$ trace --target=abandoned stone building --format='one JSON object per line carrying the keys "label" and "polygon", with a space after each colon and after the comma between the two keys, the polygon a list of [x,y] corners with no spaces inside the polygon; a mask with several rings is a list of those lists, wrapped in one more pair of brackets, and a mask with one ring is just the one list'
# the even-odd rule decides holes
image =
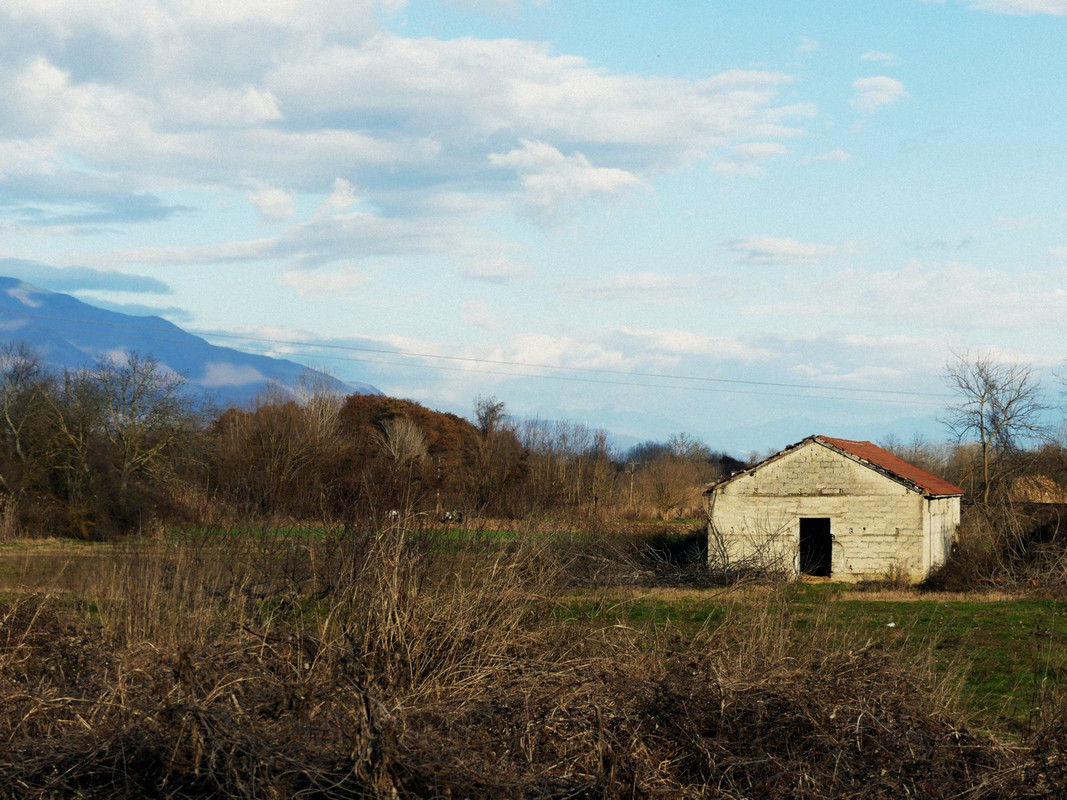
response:
{"label": "abandoned stone building", "polygon": [[735,568],[758,567],[847,581],[879,579],[890,575],[919,580],[945,561],[957,536],[962,489],[897,457],[870,442],[812,436],[709,487],[704,494],[709,524],[709,561],[712,567]]}

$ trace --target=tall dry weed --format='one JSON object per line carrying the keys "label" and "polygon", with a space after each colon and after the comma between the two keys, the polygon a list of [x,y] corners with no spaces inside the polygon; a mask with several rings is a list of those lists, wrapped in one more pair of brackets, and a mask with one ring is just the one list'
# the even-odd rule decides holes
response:
{"label": "tall dry weed", "polygon": [[22,531],[17,508],[18,502],[17,497],[10,495],[0,495],[0,542],[11,541],[18,539]]}
{"label": "tall dry weed", "polygon": [[[25,595],[0,605],[0,797],[270,797],[361,798],[764,797],[768,798],[1027,797],[1065,787],[1056,766],[1063,759],[1064,737],[1050,724],[1044,744],[1013,754],[966,728],[924,668],[792,616],[789,586],[766,593],[761,603],[746,595],[697,635],[666,625],[644,629],[560,618],[559,593],[589,566],[578,542],[518,534],[506,539],[404,529],[398,524],[360,531],[231,531],[107,549],[92,570],[69,570],[49,595]],[[592,544],[593,562],[606,551]]]}

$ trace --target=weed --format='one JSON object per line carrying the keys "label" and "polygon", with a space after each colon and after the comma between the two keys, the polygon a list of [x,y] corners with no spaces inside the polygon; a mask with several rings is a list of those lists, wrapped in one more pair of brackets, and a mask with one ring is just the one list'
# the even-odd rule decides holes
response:
{"label": "weed", "polygon": [[430,797],[874,797],[1050,797],[1067,785],[1061,769],[1067,738],[1059,717],[1030,718],[1011,751],[968,723],[955,704],[959,685],[936,642],[975,646],[963,620],[1004,615],[987,629],[1000,641],[1017,628],[1041,647],[1029,656],[1041,671],[1026,702],[1060,702],[1054,687],[1064,669],[1057,643],[1064,609],[1051,601],[1010,613],[993,601],[952,610],[950,603],[877,601],[869,595],[800,584],[713,590],[660,590],[606,583],[633,568],[608,566],[619,553],[609,536],[543,537],[516,530],[513,537],[458,540],[431,531],[376,528],[300,535],[266,530],[250,535],[184,535],[132,545],[85,546],[65,569],[49,575],[35,562],[0,606],[0,796],[35,798],[77,796],[401,798]]}

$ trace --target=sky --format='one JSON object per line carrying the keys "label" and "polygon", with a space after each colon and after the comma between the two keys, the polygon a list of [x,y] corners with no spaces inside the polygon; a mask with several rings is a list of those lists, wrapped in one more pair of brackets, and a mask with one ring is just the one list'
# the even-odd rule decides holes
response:
{"label": "sky", "polygon": [[470,416],[477,397],[496,397],[514,416],[579,423],[608,431],[620,444],[688,433],[717,448],[740,452],[772,451],[813,433],[856,438],[942,439],[946,364],[965,351],[1028,364],[1058,402],[1067,348],[1067,0],[789,0],[649,3],[616,0],[0,0],[0,272],[118,311],[160,315],[214,342],[287,357],[437,408]]}

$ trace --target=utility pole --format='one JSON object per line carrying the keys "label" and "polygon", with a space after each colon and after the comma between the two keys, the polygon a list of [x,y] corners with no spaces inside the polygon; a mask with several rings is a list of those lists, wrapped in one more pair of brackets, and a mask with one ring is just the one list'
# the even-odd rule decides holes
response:
{"label": "utility pole", "polygon": [[442,514],[440,497],[441,477],[440,455],[434,457],[437,470],[436,485],[436,509],[435,516],[440,521]]}

